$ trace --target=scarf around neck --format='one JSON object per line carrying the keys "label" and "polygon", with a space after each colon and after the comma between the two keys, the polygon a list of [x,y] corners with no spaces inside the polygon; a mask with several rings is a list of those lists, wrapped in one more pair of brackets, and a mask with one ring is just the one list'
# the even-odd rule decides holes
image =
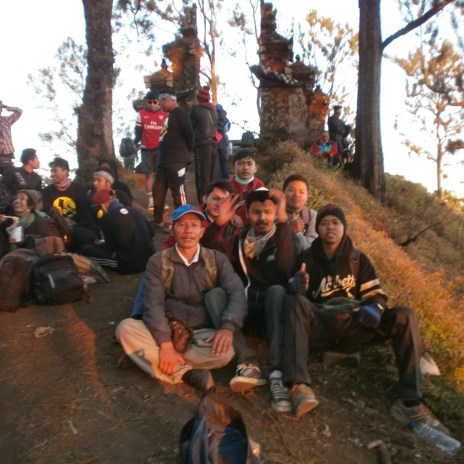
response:
{"label": "scarf around neck", "polygon": [[257,235],[252,227],[247,234],[243,244],[244,253],[247,258],[252,259],[258,256],[264,249],[266,245],[269,240],[276,232],[276,227],[275,222],[271,229],[267,234],[263,235]]}

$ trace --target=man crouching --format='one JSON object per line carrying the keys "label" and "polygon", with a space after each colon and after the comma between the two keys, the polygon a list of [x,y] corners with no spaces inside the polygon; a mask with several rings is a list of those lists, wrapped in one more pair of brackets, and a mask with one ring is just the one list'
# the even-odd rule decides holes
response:
{"label": "man crouching", "polygon": [[[247,307],[243,285],[224,254],[200,246],[199,241],[203,234],[202,222],[206,217],[191,205],[183,205],[174,212],[171,218],[173,222],[173,233],[176,243],[174,247],[157,253],[150,258],[145,273],[145,283],[142,320],[130,318],[122,321],[116,329],[116,336],[126,353],[136,365],[156,379],[171,383],[185,382],[202,391],[206,391],[214,385],[210,370],[222,367],[229,363],[234,356],[233,343],[234,334],[242,327]],[[193,330],[193,337],[184,352],[176,351],[170,320],[180,321]],[[222,308],[221,324],[218,330],[214,329],[209,314],[212,308]]]}

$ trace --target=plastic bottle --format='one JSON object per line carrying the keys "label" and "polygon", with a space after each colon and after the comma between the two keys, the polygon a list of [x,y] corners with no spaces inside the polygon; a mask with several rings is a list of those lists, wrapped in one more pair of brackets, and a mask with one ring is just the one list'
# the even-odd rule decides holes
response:
{"label": "plastic bottle", "polygon": [[425,441],[429,442],[448,454],[453,455],[457,454],[461,445],[461,443],[448,435],[426,424],[410,421],[408,423],[408,427],[413,430],[416,435]]}

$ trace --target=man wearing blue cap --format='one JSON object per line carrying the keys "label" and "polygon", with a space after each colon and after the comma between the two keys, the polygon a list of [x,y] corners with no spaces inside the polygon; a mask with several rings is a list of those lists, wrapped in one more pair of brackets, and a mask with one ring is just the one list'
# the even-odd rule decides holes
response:
{"label": "man wearing blue cap", "polygon": [[[202,224],[206,217],[199,210],[188,204],[176,209],[172,215],[173,229],[176,245],[152,256],[148,262],[143,281],[143,310],[141,319],[131,318],[122,321],[117,327],[116,336],[128,356],[143,370],[156,379],[173,384],[185,382],[202,391],[206,391],[214,385],[210,370],[224,366],[234,357],[233,342],[234,336],[241,328],[246,315],[246,301],[242,283],[226,257],[219,252],[201,247],[199,243],[204,231]],[[177,345],[173,325],[180,322],[188,331],[193,330],[193,337],[183,350]],[[217,307],[221,308],[221,318],[213,325],[209,313],[218,313]]]}

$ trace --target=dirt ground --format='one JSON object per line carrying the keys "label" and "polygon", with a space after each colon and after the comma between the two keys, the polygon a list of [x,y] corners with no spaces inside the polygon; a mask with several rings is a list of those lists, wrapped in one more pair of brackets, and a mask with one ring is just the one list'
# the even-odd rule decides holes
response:
{"label": "dirt ground", "polygon": [[[114,337],[115,326],[130,314],[140,275],[123,276],[110,272],[111,283],[91,286],[92,301],[52,307],[31,305],[12,313],[0,313],[0,464],[43,464],[47,463],[86,464],[166,464],[179,462],[178,441],[181,428],[191,417],[199,398],[194,390],[186,385],[171,386],[152,380],[128,361]],[[367,464],[381,462],[376,449],[368,449],[368,444],[380,439],[384,442],[395,463],[439,463],[464,462],[462,456],[450,457],[421,442],[410,432],[395,423],[388,413],[389,402],[388,387],[376,378],[379,364],[393,364],[392,359],[379,354],[379,359],[363,360],[357,369],[338,367],[325,368],[319,356],[311,359],[311,372],[320,407],[297,421],[291,414],[277,414],[270,407],[266,386],[243,395],[230,393],[228,382],[234,372],[233,365],[213,373],[220,397],[242,413],[250,436],[260,444],[262,463],[350,463]],[[267,344],[261,339],[248,337],[264,362]],[[159,234],[154,238],[158,248],[165,235]],[[189,199],[195,198],[190,182]]]}

